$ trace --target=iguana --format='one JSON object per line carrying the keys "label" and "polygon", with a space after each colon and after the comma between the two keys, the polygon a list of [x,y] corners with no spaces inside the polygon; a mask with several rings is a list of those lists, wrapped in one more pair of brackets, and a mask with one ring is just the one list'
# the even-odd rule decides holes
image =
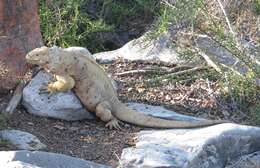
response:
{"label": "iguana", "polygon": [[170,120],[153,117],[136,111],[128,107],[120,101],[110,79],[101,66],[97,64],[95,60],[87,50],[76,50],[72,48],[63,49],[55,46],[50,48],[45,46],[43,47],[37,48],[31,51],[25,56],[28,63],[35,64],[43,67],[56,76],[56,81],[50,83],[44,88],[51,94],[56,92],[65,91],[74,88],[74,92],[83,104],[89,111],[93,112],[103,121],[107,123],[106,127],[119,129],[120,127],[119,121],[123,121],[140,126],[159,128],[190,128],[208,126],[223,123],[226,121],[214,120],[202,120],[197,123],[193,123],[185,121]]}

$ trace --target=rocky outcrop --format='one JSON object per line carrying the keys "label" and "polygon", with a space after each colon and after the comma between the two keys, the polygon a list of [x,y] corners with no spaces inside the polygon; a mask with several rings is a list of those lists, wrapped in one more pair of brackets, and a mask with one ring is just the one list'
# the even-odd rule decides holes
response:
{"label": "rocky outcrop", "polygon": [[114,61],[119,58],[127,60],[145,60],[160,61],[164,62],[177,64],[179,63],[183,63],[185,60],[179,57],[179,56],[174,49],[172,45],[171,36],[168,34],[159,37],[155,39],[152,39],[146,34],[139,38],[131,41],[126,44],[122,47],[116,50],[112,51],[97,53],[93,55],[97,60],[100,63],[109,63]]}
{"label": "rocky outcrop", "polygon": [[163,167],[186,168],[224,168],[228,163],[248,154],[252,153],[256,151],[260,151],[260,147],[259,143],[260,139],[260,128],[227,123],[228,124],[221,124],[209,127],[197,129],[178,129],[142,131],[138,134],[138,141],[135,147],[124,149],[121,158],[121,163],[122,167]]}
{"label": "rocky outcrop", "polygon": [[48,83],[52,78],[53,77],[49,74],[43,71],[41,71],[36,75],[28,85],[24,88],[23,93],[23,98],[22,103],[29,113],[40,116],[48,117],[70,121],[80,120],[87,119],[92,119],[94,118],[92,114],[87,111],[86,110],[82,105],[78,99],[73,93],[74,92],[70,91],[65,93],[60,92],[49,97],[48,94],[39,94],[39,89],[45,84],[43,83]]}
{"label": "rocky outcrop", "polygon": [[1,0],[0,3],[0,73],[0,91],[8,89],[12,89],[16,84],[24,75],[28,68],[26,64],[25,57],[26,53],[33,49],[42,45],[38,14],[38,0],[9,1],[11,0]]}

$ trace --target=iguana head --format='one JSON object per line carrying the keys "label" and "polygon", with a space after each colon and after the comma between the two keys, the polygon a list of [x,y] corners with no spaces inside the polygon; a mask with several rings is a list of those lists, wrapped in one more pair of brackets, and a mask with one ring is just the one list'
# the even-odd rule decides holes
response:
{"label": "iguana head", "polygon": [[49,52],[50,48],[44,46],[42,47],[36,48],[29,52],[26,56],[26,61],[31,64],[42,65],[44,65],[48,63],[50,58]]}

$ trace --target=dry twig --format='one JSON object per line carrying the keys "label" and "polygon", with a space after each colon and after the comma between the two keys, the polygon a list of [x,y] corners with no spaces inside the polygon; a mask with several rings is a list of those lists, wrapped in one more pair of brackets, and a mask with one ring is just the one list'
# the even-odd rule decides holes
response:
{"label": "dry twig", "polygon": [[156,73],[160,73],[162,72],[155,69],[138,69],[136,70],[131,70],[119,73],[114,74],[117,76],[119,76],[132,75],[137,74],[141,74],[154,73],[152,74]]}
{"label": "dry twig", "polygon": [[236,37],[235,33],[232,28],[231,24],[229,20],[226,12],[220,0],[217,0],[218,3],[225,17],[225,19],[229,28],[230,31],[234,38],[235,37]]}
{"label": "dry twig", "polygon": [[208,69],[210,67],[201,66],[200,67],[196,67],[189,69],[188,69],[181,71],[176,72],[164,75],[156,79],[163,79],[167,77],[171,77],[185,74],[197,71],[204,70]]}
{"label": "dry twig", "polygon": [[210,67],[213,67],[217,72],[221,73],[221,69],[220,69],[215,62],[214,64],[214,60],[213,62],[210,57],[205,53],[198,48],[196,46],[195,49],[200,56],[204,58],[204,59]]}
{"label": "dry twig", "polygon": [[195,66],[184,65],[180,65],[172,68],[168,68],[162,67],[159,69],[154,68],[144,69],[131,70],[119,73],[114,74],[117,76],[133,75],[136,74],[149,74],[147,73],[156,74],[167,74],[172,73],[183,70],[192,68]]}
{"label": "dry twig", "polygon": [[[22,80],[16,87],[12,97],[8,104],[8,105],[5,110],[4,113],[8,114],[12,114],[15,110],[16,108],[19,104],[22,98],[22,93],[24,88],[28,82],[29,81]],[[42,71],[42,68],[36,67],[34,69],[33,67],[34,74],[33,72],[32,79],[41,69]]]}

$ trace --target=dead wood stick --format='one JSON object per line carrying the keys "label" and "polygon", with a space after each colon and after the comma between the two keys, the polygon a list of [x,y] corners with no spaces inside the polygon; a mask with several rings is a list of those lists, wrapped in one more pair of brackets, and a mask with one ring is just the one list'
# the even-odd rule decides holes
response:
{"label": "dead wood stick", "polygon": [[167,74],[172,73],[185,69],[189,69],[194,67],[195,66],[184,65],[180,65],[172,68],[167,68],[167,69],[162,67],[160,68],[155,68],[143,69],[131,70],[119,73],[114,74],[117,76],[133,75],[136,74],[145,74],[149,73],[156,74]]}
{"label": "dead wood stick", "polygon": [[152,69],[138,69],[136,70],[131,70],[119,73],[114,74],[117,76],[119,76],[132,75],[136,74],[140,74],[155,73],[161,73],[160,70]]}
{"label": "dead wood stick", "polygon": [[201,66],[200,67],[196,67],[189,69],[188,69],[181,71],[176,72],[164,75],[156,79],[163,79],[167,77],[171,77],[185,74],[201,70],[205,70],[209,68],[210,67]]}
{"label": "dead wood stick", "polygon": [[194,66],[188,65],[178,65],[178,66],[171,68],[167,70],[166,71],[167,75],[169,73],[174,73],[178,71],[182,71],[188,69],[194,68]]}
{"label": "dead wood stick", "polygon": [[7,107],[4,112],[7,114],[11,114],[13,113],[20,102],[22,98],[22,93],[24,86],[25,88],[26,82],[23,81],[19,83],[15,89],[15,90],[11,99],[9,102]]}
{"label": "dead wood stick", "polygon": [[[19,104],[22,98],[22,93],[24,88],[28,82],[29,81],[21,81],[16,87],[14,93],[13,91],[13,95],[6,108],[4,112],[4,113],[8,114],[12,114],[15,110],[16,108]],[[36,75],[37,75],[38,72],[42,70],[42,68],[38,67],[34,67],[33,70],[32,78]]]}
{"label": "dead wood stick", "polygon": [[212,59],[205,53],[198,48],[195,48],[195,49],[200,56],[204,58],[204,59],[207,63],[208,65],[214,68],[217,72],[221,73],[221,70],[216,63],[215,64],[213,60],[212,62]]}

